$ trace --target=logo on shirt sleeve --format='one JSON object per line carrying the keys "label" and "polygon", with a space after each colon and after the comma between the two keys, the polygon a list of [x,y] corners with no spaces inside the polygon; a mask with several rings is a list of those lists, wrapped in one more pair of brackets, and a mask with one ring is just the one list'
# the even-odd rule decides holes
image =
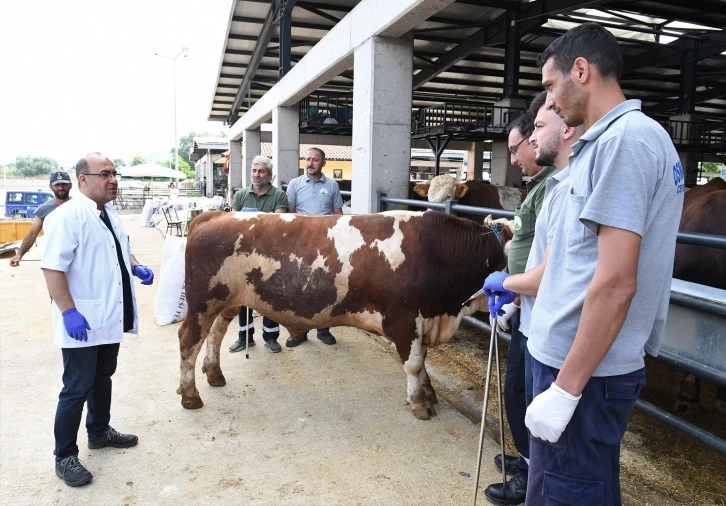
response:
{"label": "logo on shirt sleeve", "polygon": [[682,165],[680,161],[673,165],[673,173],[674,183],[676,188],[676,192],[679,194],[685,192],[685,178],[683,169]]}

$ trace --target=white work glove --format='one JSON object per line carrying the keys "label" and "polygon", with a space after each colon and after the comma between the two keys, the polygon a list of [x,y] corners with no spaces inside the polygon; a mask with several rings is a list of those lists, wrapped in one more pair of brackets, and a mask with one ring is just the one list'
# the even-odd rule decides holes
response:
{"label": "white work glove", "polygon": [[581,397],[572,395],[562,389],[553,382],[550,388],[535,397],[527,409],[525,417],[525,424],[533,436],[552,443],[557,442],[571,419]]}
{"label": "white work glove", "polygon": [[519,308],[515,303],[509,303],[502,306],[501,310],[504,311],[504,315],[497,315],[497,324],[500,330],[505,331],[510,331],[510,325],[509,321]]}

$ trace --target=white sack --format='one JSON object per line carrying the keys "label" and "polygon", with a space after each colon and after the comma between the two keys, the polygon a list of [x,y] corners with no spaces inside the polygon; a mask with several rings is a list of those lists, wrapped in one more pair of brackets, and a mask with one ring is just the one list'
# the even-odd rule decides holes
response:
{"label": "white sack", "polygon": [[157,324],[161,326],[166,325],[180,321],[186,316],[187,308],[185,293],[185,257],[186,237],[180,237],[172,235],[168,235],[165,240],[161,261],[161,268],[154,306],[154,317]]}

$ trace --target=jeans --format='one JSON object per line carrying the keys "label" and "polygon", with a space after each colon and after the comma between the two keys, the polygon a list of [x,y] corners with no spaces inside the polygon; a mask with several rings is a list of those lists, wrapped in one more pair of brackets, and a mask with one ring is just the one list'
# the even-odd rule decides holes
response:
{"label": "jeans", "polygon": [[[530,441],[530,461],[526,505],[584,504],[591,506],[615,506],[621,504],[619,473],[620,444],[626,428],[629,415],[645,383],[645,370],[642,368],[636,371],[618,376],[592,377],[587,384],[573,416],[557,443],[549,443],[534,437]],[[537,395],[550,387],[560,370],[544,365],[533,358],[534,395]]]}
{"label": "jeans", "polygon": [[61,460],[69,456],[78,454],[77,437],[84,405],[87,402],[86,426],[89,439],[97,439],[109,427],[112,386],[111,377],[116,369],[119,343],[105,345],[80,348],[62,348],[64,370],[62,379],[63,387],[59,395],[54,427],[56,460]]}
{"label": "jeans", "polygon": [[[520,455],[529,458],[529,434],[524,421],[527,405],[525,393],[525,360],[523,349],[522,339],[525,339],[524,347],[526,347],[526,339],[519,330],[520,320],[520,311],[516,311],[510,321],[511,329],[511,339],[508,350],[506,377],[504,385],[504,400],[506,415],[516,448]],[[523,469],[528,465],[524,460],[520,459]]]}

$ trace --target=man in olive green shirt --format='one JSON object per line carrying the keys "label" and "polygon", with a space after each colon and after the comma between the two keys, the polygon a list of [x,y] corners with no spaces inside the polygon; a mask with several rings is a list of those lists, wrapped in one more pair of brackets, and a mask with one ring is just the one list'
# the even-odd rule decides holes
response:
{"label": "man in olive green shirt", "polygon": [[[251,177],[252,183],[247,187],[238,190],[235,194],[232,209],[236,211],[251,211],[285,213],[288,209],[288,201],[286,193],[271,184],[272,176],[272,162],[269,158],[260,155],[254,158],[251,165]],[[253,337],[254,331],[254,324],[252,314],[252,309],[243,306],[240,310],[239,319],[240,328],[237,341],[230,348],[230,352],[238,352],[255,345]],[[277,353],[281,351],[281,347],[277,340],[279,336],[279,324],[263,316],[263,338],[265,342],[265,346],[270,352]],[[249,345],[245,338],[245,333],[249,333]]]}
{"label": "man in olive green shirt", "polygon": [[[502,307],[503,315],[491,315],[493,325],[497,325],[504,330],[511,328],[511,340],[509,346],[506,377],[504,388],[504,398],[506,414],[515,445],[520,457],[496,455],[495,464],[500,468],[503,464],[512,477],[509,481],[490,485],[485,491],[488,498],[498,504],[519,504],[524,502],[526,492],[529,450],[529,434],[524,422],[524,416],[526,411],[524,349],[527,341],[520,331],[519,297],[513,302]],[[508,142],[511,164],[520,166],[523,174],[531,178],[526,186],[528,191],[525,199],[515,210],[515,218],[509,224],[513,234],[508,253],[508,273],[513,274],[524,273],[534,238],[536,220],[542,208],[546,188],[545,181],[558,170],[554,167],[542,167],[535,162],[535,151],[528,141],[534,130],[533,115],[528,112],[515,119],[508,127]]]}

